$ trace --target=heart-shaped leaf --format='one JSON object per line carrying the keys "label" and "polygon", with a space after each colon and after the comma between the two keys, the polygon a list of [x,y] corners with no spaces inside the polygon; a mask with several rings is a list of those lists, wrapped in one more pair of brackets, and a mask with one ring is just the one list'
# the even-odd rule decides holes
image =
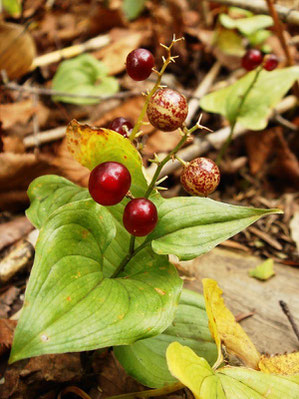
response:
{"label": "heart-shaped leaf", "polygon": [[[53,79],[53,90],[64,93],[98,96],[105,96],[117,93],[119,88],[117,80],[113,77],[109,77],[108,74],[107,67],[101,62],[89,54],[82,54],[72,59],[61,62],[57,70]],[[100,98],[73,97],[57,95],[52,97],[54,101],[60,101],[68,103],[81,104],[95,104],[100,102]]]}
{"label": "heart-shaped leaf", "polygon": [[204,96],[200,102],[201,107],[205,110],[209,112],[219,113],[224,116],[232,123],[237,118],[238,122],[246,128],[253,130],[261,130],[265,128],[272,108],[276,106],[281,99],[288,91],[299,77],[299,67],[295,66],[282,69],[278,69],[270,72],[263,70],[260,74],[252,89],[246,98],[239,112],[238,111],[240,102],[255,78],[256,71],[249,72],[235,83],[225,88]]}
{"label": "heart-shaped leaf", "polygon": [[92,128],[87,125],[83,125],[72,119],[67,128],[68,149],[77,161],[87,168],[91,170],[100,163],[109,161],[113,161],[121,163],[127,167],[131,174],[132,182],[130,190],[134,196],[138,197],[143,196],[147,188],[147,183],[143,173],[141,156],[129,139],[126,138],[114,131],[102,128]]}
{"label": "heart-shaped leaf", "polygon": [[130,344],[139,339],[156,335],[162,332],[173,319],[182,284],[174,267],[170,265],[166,257],[158,257],[148,248],[141,251],[129,262],[122,277],[114,279],[106,278],[103,268],[103,256],[108,246],[114,245],[115,227],[112,216],[106,208],[100,206],[90,199],[78,201],[59,207],[46,221],[41,230],[37,245],[34,265],[26,292],[23,310],[15,334],[10,360],[11,362],[24,358],[49,353],[89,350],[114,345]]}
{"label": "heart-shaped leaf", "polygon": [[206,360],[197,356],[195,352],[177,342],[175,342],[169,345],[166,355],[169,368],[172,374],[191,390],[196,399],[241,399],[245,398],[256,399],[280,399],[282,398],[295,399],[299,397],[299,385],[294,380],[281,376],[267,374],[250,369],[226,366],[214,372]]}
{"label": "heart-shaped leaf", "polygon": [[193,197],[178,197],[163,201],[159,208],[159,221],[154,231],[147,238],[147,242],[152,241],[152,248],[158,254],[175,254],[179,259],[188,260],[209,251],[218,244],[239,232],[265,215],[282,212],[277,209],[259,209],[230,205],[205,198]]}
{"label": "heart-shaped leaf", "polygon": [[177,380],[169,373],[166,361],[166,349],[170,343],[176,341],[189,346],[200,356],[205,358],[209,364],[213,364],[217,357],[217,350],[209,330],[207,316],[204,303],[203,296],[191,291],[183,289],[179,305],[176,311],[175,317],[172,323],[161,335],[143,340],[140,340],[129,346],[121,346],[114,348],[114,353],[128,374],[144,385],[149,387],[158,388],[173,383]]}

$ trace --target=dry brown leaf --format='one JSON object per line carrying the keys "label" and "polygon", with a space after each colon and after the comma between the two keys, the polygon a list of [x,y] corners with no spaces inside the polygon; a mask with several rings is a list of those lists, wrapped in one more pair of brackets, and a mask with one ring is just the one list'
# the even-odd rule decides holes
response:
{"label": "dry brown leaf", "polygon": [[14,330],[16,326],[17,322],[18,321],[4,319],[0,319],[0,356],[1,356],[11,347],[13,339]]}
{"label": "dry brown leaf", "polygon": [[147,155],[151,155],[155,153],[164,152],[168,152],[170,151],[177,145],[181,138],[181,136],[178,130],[171,132],[169,132],[157,131],[150,136],[146,143],[146,145],[144,148],[143,153]]}
{"label": "dry brown leaf", "polygon": [[9,287],[5,292],[0,295],[0,318],[2,318],[6,319],[11,309],[10,304],[11,306],[18,296],[21,290],[14,286]]}
{"label": "dry brown leaf", "polygon": [[259,362],[259,366],[260,370],[266,373],[286,375],[290,375],[299,374],[299,352],[294,352],[296,353],[292,353],[286,354],[273,356],[269,357],[264,355],[263,354]]}
{"label": "dry brown leaf", "polygon": [[4,248],[12,244],[23,237],[25,235],[29,233],[34,228],[25,215],[14,219],[8,222],[0,224],[0,252]]}

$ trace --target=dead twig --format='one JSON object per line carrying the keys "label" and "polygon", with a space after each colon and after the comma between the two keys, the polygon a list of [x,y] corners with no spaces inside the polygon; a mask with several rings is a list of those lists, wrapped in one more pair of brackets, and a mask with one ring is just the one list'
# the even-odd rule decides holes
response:
{"label": "dead twig", "polygon": [[289,321],[296,336],[299,342],[299,330],[295,321],[293,317],[287,304],[282,300],[281,301],[280,299],[279,304],[281,307],[284,314],[285,314]]}

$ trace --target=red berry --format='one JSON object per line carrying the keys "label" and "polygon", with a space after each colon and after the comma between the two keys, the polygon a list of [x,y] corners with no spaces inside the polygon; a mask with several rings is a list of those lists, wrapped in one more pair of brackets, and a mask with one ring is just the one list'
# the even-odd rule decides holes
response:
{"label": "red berry", "polygon": [[276,55],[274,54],[269,54],[264,57],[264,61],[263,68],[268,71],[271,71],[275,69],[278,65],[278,59]]}
{"label": "red berry", "polygon": [[123,219],[123,223],[127,231],[131,234],[135,236],[145,236],[152,232],[156,225],[158,220],[158,216],[156,207],[153,202],[145,198],[137,198],[130,201],[126,206],[124,210]]}
{"label": "red berry", "polygon": [[131,177],[130,173],[127,168],[123,165],[117,162],[105,162],[98,165],[91,171],[89,181],[89,191],[92,198],[98,203],[102,205],[114,205],[120,202],[124,197],[127,193],[130,187],[131,183]]}
{"label": "red berry", "polygon": [[147,79],[151,73],[155,63],[153,55],[150,51],[142,48],[134,50],[128,54],[126,61],[126,69],[128,74],[133,80],[137,81],[141,81]]}
{"label": "red berry", "polygon": [[[132,122],[128,119],[121,117],[117,117],[119,118],[115,118],[113,121],[112,120],[108,126],[108,129],[110,129],[120,134],[125,137],[127,137],[127,131],[130,133],[132,131],[133,127],[133,126]],[[127,128],[127,130],[124,127],[125,125]]]}
{"label": "red berry", "polygon": [[168,88],[157,90],[157,92],[152,96],[148,105],[147,111],[147,115],[150,122],[153,126],[163,131],[171,131],[175,130],[180,127],[181,127],[187,116],[188,112],[188,105],[185,96],[174,90]]}
{"label": "red berry", "polygon": [[218,185],[220,181],[220,172],[218,167],[215,162],[207,158],[201,157],[193,160],[185,166],[181,175],[180,179],[183,186],[185,190],[191,194],[201,196],[206,196],[214,192]]}
{"label": "red berry", "polygon": [[263,59],[262,54],[259,50],[255,49],[249,49],[245,54],[242,59],[242,67],[248,71],[251,71],[261,64]]}

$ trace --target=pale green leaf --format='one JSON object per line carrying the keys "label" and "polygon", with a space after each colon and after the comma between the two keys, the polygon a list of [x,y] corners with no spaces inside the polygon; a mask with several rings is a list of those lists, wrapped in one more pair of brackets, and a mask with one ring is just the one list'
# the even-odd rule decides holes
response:
{"label": "pale green leaf", "polygon": [[142,12],[144,10],[145,4],[145,0],[124,0],[122,5],[124,13],[128,20],[133,20],[137,18]]}
{"label": "pale green leaf", "polygon": [[275,275],[274,268],[273,270],[274,263],[273,259],[267,259],[267,260],[257,266],[249,271],[249,276],[254,277],[260,280],[264,280],[263,281],[267,280],[271,277]]}
{"label": "pale green leaf", "polygon": [[220,113],[232,123],[235,119],[246,128],[253,130],[263,130],[267,125],[268,119],[272,108],[274,108],[288,91],[299,77],[299,67],[295,66],[282,69],[278,69],[270,72],[263,70],[260,74],[252,89],[245,100],[240,110],[239,115],[237,113],[242,97],[246,92],[254,79],[256,71],[248,73],[234,84],[228,87],[206,95],[200,102],[201,107],[206,111],[216,113]]}
{"label": "pale green leaf", "polygon": [[161,335],[143,340],[138,341],[131,345],[116,347],[114,350],[116,356],[128,374],[147,387],[158,388],[175,382],[176,380],[168,371],[166,360],[166,349],[171,342],[177,341],[182,344],[190,346],[198,355],[204,357],[210,364],[214,363],[217,357],[217,349],[209,331],[207,315],[205,311],[203,296],[188,290],[183,290],[181,296],[179,305],[176,311],[175,317],[172,323]]}
{"label": "pale green leaf", "polygon": [[[114,245],[115,228],[113,219],[108,210],[91,200],[78,201],[62,206],[55,211],[42,227],[36,248],[35,261],[26,292],[22,313],[15,334],[10,360],[12,362],[24,358],[43,354],[90,350],[108,346],[130,344],[140,339],[156,335],[164,331],[173,319],[182,284],[174,267],[168,262],[167,257],[158,257],[148,248],[141,251],[130,261],[121,277],[113,279],[105,277],[108,273],[104,266],[103,259],[106,249]],[[119,264],[115,262],[114,269]]]}
{"label": "pale green leaf", "polygon": [[15,18],[19,18],[21,14],[22,10],[22,5],[21,0],[1,0],[3,5],[3,7],[11,16]]}
{"label": "pale green leaf", "polygon": [[220,50],[229,55],[238,56],[243,56],[245,52],[241,36],[236,33],[235,31],[224,29],[222,27],[222,29],[215,33],[214,43],[212,43],[220,49]]}
{"label": "pale green leaf", "polygon": [[[113,77],[107,76],[107,68],[103,63],[97,60],[92,56],[88,54],[82,54],[72,59],[63,61],[60,64],[53,79],[53,90],[60,92],[64,92],[72,94],[77,94],[101,96],[105,96],[115,94],[119,88],[117,80]],[[76,97],[61,96],[53,96],[53,101],[60,101],[68,103],[81,104],[95,104],[100,102],[100,97],[99,99]]]}
{"label": "pale green leaf", "polygon": [[158,254],[175,254],[179,259],[188,260],[207,252],[223,241],[234,235],[267,214],[278,213],[282,211],[275,209],[259,209],[230,205],[205,198],[193,197],[179,197],[166,200],[159,206],[159,221],[154,231],[147,238],[147,242],[152,241],[152,248]]}
{"label": "pale green leaf", "polygon": [[268,30],[267,30],[261,29],[263,30],[259,30],[252,34],[247,36],[248,39],[251,46],[254,47],[261,45],[271,36],[271,32]]}
{"label": "pale green leaf", "polygon": [[256,15],[244,18],[233,19],[229,15],[225,14],[220,14],[219,19],[221,23],[225,28],[230,29],[238,29],[242,34],[246,35],[250,35],[262,29],[269,27],[273,25],[273,20],[271,16],[265,15]]}

